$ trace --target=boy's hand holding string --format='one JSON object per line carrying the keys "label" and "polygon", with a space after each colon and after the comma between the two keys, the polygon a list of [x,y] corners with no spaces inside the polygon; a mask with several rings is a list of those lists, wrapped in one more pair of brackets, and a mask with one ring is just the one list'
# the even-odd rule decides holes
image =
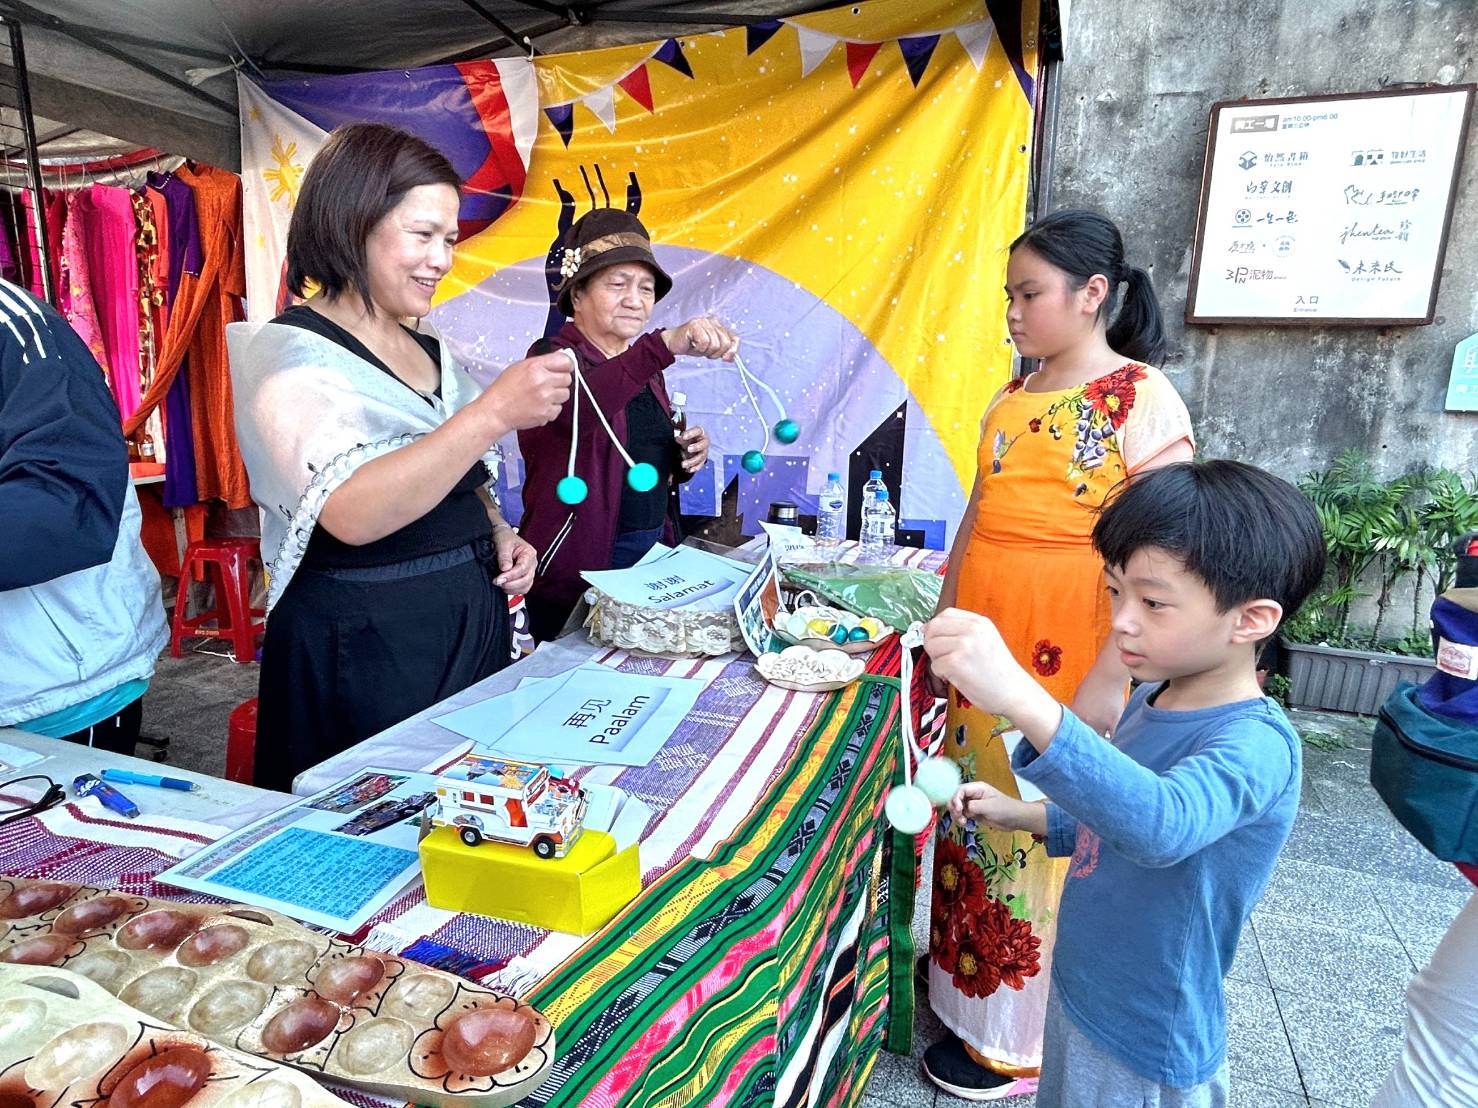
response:
{"label": "boy's hand holding string", "polygon": [[[925,626],[925,647],[933,673],[951,684],[982,710],[1006,716],[1040,753],[1048,748],[1062,721],[1063,707],[1017,663],[994,624],[984,616],[954,608],[941,612]],[[958,825],[972,817],[1002,829],[1045,835],[1048,828],[1044,803],[1028,803],[1007,795],[981,781],[973,781],[961,786],[948,806]]]}

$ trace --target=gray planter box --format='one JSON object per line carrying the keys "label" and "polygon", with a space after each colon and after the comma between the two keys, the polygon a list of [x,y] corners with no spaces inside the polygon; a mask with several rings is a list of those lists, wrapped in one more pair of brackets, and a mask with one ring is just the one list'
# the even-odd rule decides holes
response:
{"label": "gray planter box", "polygon": [[1291,707],[1374,715],[1399,682],[1421,684],[1436,671],[1433,659],[1284,642],[1280,643],[1287,659],[1291,689],[1287,701]]}

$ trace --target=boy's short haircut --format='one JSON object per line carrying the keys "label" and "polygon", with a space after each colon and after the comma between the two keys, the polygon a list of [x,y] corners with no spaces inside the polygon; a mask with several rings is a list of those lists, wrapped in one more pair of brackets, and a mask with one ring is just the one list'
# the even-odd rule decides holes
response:
{"label": "boy's short haircut", "polygon": [[1311,502],[1290,483],[1250,465],[1228,459],[1173,464],[1151,470],[1122,486],[1100,514],[1092,533],[1093,545],[1108,565],[1121,569],[1135,552],[1150,546],[1173,554],[1209,588],[1221,612],[1254,599],[1269,598],[1281,604],[1285,619],[1291,617],[1323,578],[1326,554],[1319,518]]}

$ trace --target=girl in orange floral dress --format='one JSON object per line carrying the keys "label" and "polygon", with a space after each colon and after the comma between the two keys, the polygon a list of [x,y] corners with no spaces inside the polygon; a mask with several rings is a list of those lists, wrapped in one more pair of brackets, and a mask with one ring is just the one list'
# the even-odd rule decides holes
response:
{"label": "girl in orange floral dress", "polygon": [[[1191,458],[1193,443],[1188,411],[1166,378],[1148,363],[1159,359],[1164,343],[1159,306],[1147,272],[1125,264],[1120,231],[1096,212],[1058,211],[1039,221],[1013,243],[1007,271],[1007,324],[1020,355],[1042,360],[1031,377],[1012,381],[992,399],[984,416],[974,491],[957,534],[939,604],[984,613],[994,621],[1022,665],[1034,672],[1045,689],[1101,732],[1110,731],[1123,706],[1128,676],[1109,640],[1110,610],[1101,567],[1089,538],[1096,511],[1115,484],[1149,468]],[[925,1053],[925,1076],[954,1095],[981,1102],[1032,1092],[1038,1071],[1057,905],[1069,859],[1048,859],[1043,845],[1028,834],[953,827],[947,815],[939,821],[935,850],[929,970],[929,1001],[948,1033]],[[968,780],[983,780],[1012,796],[1022,795],[1008,762],[1015,735],[1006,719],[980,712],[951,691],[946,749]]]}

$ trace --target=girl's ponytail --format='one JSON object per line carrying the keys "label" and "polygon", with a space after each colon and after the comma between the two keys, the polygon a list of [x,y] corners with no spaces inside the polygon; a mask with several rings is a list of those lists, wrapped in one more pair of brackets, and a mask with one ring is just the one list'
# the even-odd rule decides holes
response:
{"label": "girl's ponytail", "polygon": [[[1164,354],[1166,343],[1162,313],[1149,276],[1143,269],[1125,265],[1122,237],[1117,227],[1100,213],[1084,210],[1065,209],[1049,213],[1012,242],[1011,251],[1024,246],[1067,275],[1073,288],[1080,289],[1097,273],[1109,281],[1109,290],[1099,310],[1101,318],[1113,318],[1105,336],[1110,346],[1119,352],[1138,361],[1157,363]],[[1125,291],[1118,313],[1113,312],[1121,285]]]}
{"label": "girl's ponytail", "polygon": [[1166,342],[1161,309],[1149,275],[1144,269],[1126,265],[1123,272],[1125,291],[1122,305],[1106,333],[1106,340],[1113,349],[1137,361],[1158,364],[1164,355]]}

